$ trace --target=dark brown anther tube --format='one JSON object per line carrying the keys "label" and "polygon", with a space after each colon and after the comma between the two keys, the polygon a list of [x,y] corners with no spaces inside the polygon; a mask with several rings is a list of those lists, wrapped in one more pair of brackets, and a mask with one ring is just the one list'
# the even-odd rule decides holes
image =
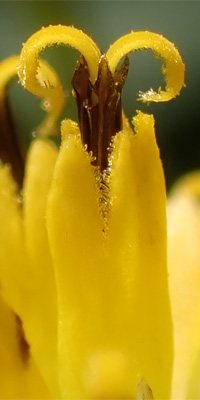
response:
{"label": "dark brown anther tube", "polygon": [[76,68],[72,81],[74,96],[77,101],[79,122],[83,145],[87,144],[88,152],[92,151],[95,160],[93,164],[99,167],[101,171],[106,170],[108,163],[108,149],[113,136],[122,129],[121,91],[123,87],[127,77],[129,65],[129,60],[127,56],[124,62],[120,68],[115,72],[114,77],[110,72],[107,61],[105,56],[102,56],[99,65],[98,78],[93,86],[90,81],[88,68],[85,59],[81,56]]}

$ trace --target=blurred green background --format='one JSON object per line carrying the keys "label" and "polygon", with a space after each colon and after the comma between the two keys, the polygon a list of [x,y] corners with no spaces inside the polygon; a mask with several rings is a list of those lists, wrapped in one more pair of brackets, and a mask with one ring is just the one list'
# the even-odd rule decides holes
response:
{"label": "blurred green background", "polygon": [[[123,108],[130,119],[138,109],[154,114],[156,122],[156,133],[161,152],[168,188],[183,173],[200,167],[199,102],[200,79],[199,75],[200,57],[200,1],[127,1],[122,1],[0,1],[0,60],[14,54],[19,54],[22,46],[29,36],[42,27],[51,24],[59,24],[72,25],[83,30],[95,40],[103,52],[107,50],[110,44],[122,35],[134,30],[148,30],[160,33],[176,44],[186,65],[186,86],[179,97],[167,103],[153,104],[149,106],[137,102],[137,92],[147,90],[151,87],[156,90],[161,84],[164,88],[164,82],[161,70],[161,61],[155,58],[152,51],[138,52],[131,55],[131,65],[126,85],[123,94]],[[39,107],[40,101],[22,89],[18,84],[16,79],[10,87],[9,93],[12,110],[23,141],[27,144],[35,127],[42,120],[44,112]],[[71,93],[71,80],[76,62],[79,56],[78,52],[69,48],[59,47],[46,49],[43,56],[55,67],[61,78],[65,88],[69,93],[68,101],[63,116],[77,120],[76,108]]]}

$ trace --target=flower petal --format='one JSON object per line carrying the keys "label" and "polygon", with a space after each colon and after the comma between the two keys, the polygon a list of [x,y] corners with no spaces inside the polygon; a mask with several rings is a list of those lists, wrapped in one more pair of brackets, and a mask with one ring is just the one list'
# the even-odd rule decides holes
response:
{"label": "flower petal", "polygon": [[0,234],[0,280],[2,289],[7,299],[16,312],[20,314],[26,294],[27,280],[27,276],[25,272],[27,263],[26,255],[24,250],[23,231],[20,204],[18,200],[17,188],[8,166],[4,166],[0,165],[0,227],[1,225]]}
{"label": "flower petal", "polygon": [[50,187],[58,152],[56,147],[49,141],[36,139],[32,144],[29,152],[27,161],[24,188],[24,219],[25,241],[27,248],[29,267],[29,306],[23,317],[28,338],[32,345],[33,354],[45,377],[55,396],[58,398],[57,371],[57,296],[54,272],[49,247],[46,226],[46,207],[47,197]]}
{"label": "flower petal", "polygon": [[172,399],[182,398],[195,399],[200,398],[199,377],[199,364],[200,340],[199,334],[200,326],[200,293],[199,289],[200,285],[200,253],[199,249],[200,227],[200,210],[199,205],[200,183],[200,172],[189,175],[185,177],[178,183],[168,201],[168,261],[170,296],[171,300],[175,342],[175,354],[174,369],[172,391]]}
{"label": "flower petal", "polygon": [[0,296],[0,324],[1,328],[0,333],[0,399],[48,399],[51,397],[31,356],[29,346],[25,339],[20,318],[12,311]]}
{"label": "flower petal", "polygon": [[88,153],[82,146],[78,129],[76,124],[68,120],[62,123],[62,132],[63,138],[56,167],[48,204],[47,217],[47,224],[51,250],[56,272],[59,294],[59,353],[60,381],[63,398],[88,398],[84,384],[83,372],[89,350],[98,341],[99,335],[95,336],[99,323],[101,303],[99,299],[98,275],[100,275],[103,266],[102,257],[101,221],[99,215],[96,182]]}
{"label": "flower petal", "polygon": [[132,366],[133,382],[138,383],[143,376],[152,390],[155,398],[168,398],[170,389],[172,362],[172,331],[168,291],[166,261],[166,228],[165,205],[165,187],[162,167],[154,133],[154,122],[152,116],[140,113],[134,119],[136,136],[125,123],[124,130],[117,135],[114,141],[114,150],[112,156],[111,176],[110,186],[112,206],[108,223],[110,227],[108,233],[110,241],[110,252],[113,256],[112,263],[117,270],[121,270],[121,277],[124,287],[124,299],[122,305],[124,325],[124,333],[129,351],[130,359],[135,360]]}

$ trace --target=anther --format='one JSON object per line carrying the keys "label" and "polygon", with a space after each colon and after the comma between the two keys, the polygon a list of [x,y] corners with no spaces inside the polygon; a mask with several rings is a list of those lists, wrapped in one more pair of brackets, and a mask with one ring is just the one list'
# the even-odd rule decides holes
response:
{"label": "anther", "polygon": [[88,67],[86,61],[83,56],[81,56],[77,65],[72,81],[73,93],[77,103],[79,122],[83,145],[87,144],[89,152],[92,152],[95,158],[94,165],[99,166],[100,170],[102,171],[106,169],[108,165],[108,149],[112,138],[116,133],[122,129],[121,91],[123,87],[127,77],[129,65],[129,60],[127,55],[121,67],[112,75],[105,56],[101,57],[99,64],[98,74],[96,82],[92,84],[90,79]]}

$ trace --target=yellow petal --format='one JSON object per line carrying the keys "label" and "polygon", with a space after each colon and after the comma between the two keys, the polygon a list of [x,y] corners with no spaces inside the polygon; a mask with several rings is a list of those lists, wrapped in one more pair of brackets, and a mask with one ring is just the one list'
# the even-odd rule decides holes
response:
{"label": "yellow petal", "polygon": [[58,397],[57,370],[57,298],[54,271],[50,253],[46,227],[46,206],[47,198],[53,174],[58,152],[56,147],[50,142],[42,140],[36,140],[32,143],[27,159],[24,190],[24,218],[25,244],[27,248],[29,267],[29,277],[30,281],[29,288],[29,307],[24,309],[23,318],[28,338],[32,345],[32,350],[35,358],[43,373],[48,385],[52,390],[55,396]]}
{"label": "yellow petal", "polygon": [[137,383],[144,377],[152,390],[155,398],[169,398],[172,364],[172,331],[168,292],[166,261],[166,233],[165,200],[165,186],[162,167],[154,133],[154,122],[152,116],[140,113],[134,119],[136,134],[124,123],[124,130],[116,135],[112,157],[110,185],[111,206],[108,235],[110,242],[109,250],[112,257],[112,263],[117,271],[121,271],[121,279],[123,283],[124,291],[120,310],[122,321],[124,321],[124,338],[127,344],[127,353],[130,360],[134,390],[136,390]]}
{"label": "yellow petal", "polygon": [[26,271],[27,263],[26,255],[24,249],[24,243],[22,222],[20,205],[18,198],[16,185],[7,166],[0,165],[0,224],[1,228],[0,233],[0,276],[1,286],[7,299],[14,309],[16,311],[20,314],[26,294],[27,283],[28,283]]}
{"label": "yellow petal", "polygon": [[47,211],[47,224],[51,250],[56,272],[59,294],[59,361],[61,390],[63,398],[89,398],[84,380],[84,371],[91,347],[95,347],[99,337],[97,330],[101,316],[101,302],[99,298],[98,276],[103,266],[101,252],[101,223],[99,215],[96,183],[88,154],[82,145],[77,125],[69,121],[64,121],[62,127],[63,140],[56,165]]}
{"label": "yellow petal", "polygon": [[199,378],[199,373],[200,369],[199,364],[200,340],[199,334],[200,328],[200,293],[199,289],[200,285],[200,253],[199,249],[200,227],[200,212],[199,205],[200,183],[200,173],[198,172],[187,176],[178,183],[170,197],[168,203],[168,261],[170,292],[174,330],[175,346],[175,355],[172,394],[173,399],[181,398],[196,399],[200,397]]}
{"label": "yellow petal", "polygon": [[0,295],[0,324],[1,328],[0,333],[0,399],[50,399],[50,395],[31,356],[29,346],[25,339],[22,324],[19,317],[13,312],[3,300]]}

